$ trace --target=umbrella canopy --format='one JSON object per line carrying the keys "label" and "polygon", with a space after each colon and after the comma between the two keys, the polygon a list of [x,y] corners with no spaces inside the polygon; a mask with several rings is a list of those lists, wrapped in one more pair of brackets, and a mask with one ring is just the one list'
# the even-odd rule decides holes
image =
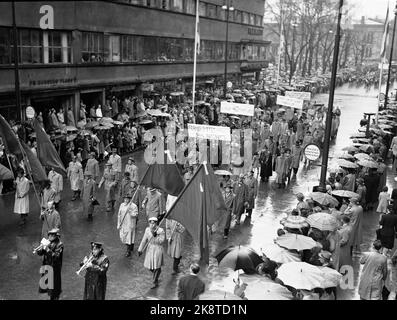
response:
{"label": "umbrella canopy", "polygon": [[99,122],[102,123],[113,123],[114,120],[112,118],[108,117],[105,117],[101,118]]}
{"label": "umbrella canopy", "polygon": [[339,196],[339,197],[348,198],[358,197],[360,196],[356,193],[351,191],[345,190],[334,190],[333,192],[332,190],[332,195]]}
{"label": "umbrella canopy", "polygon": [[361,132],[354,134],[349,138],[364,138],[366,137],[365,133]]}
{"label": "umbrella canopy", "polygon": [[241,246],[232,246],[220,252],[216,257],[219,266],[226,267],[230,268],[234,270],[246,269],[250,269],[254,270],[259,264],[263,262],[261,258],[252,248]]}
{"label": "umbrella canopy", "polygon": [[368,154],[364,153],[358,153],[354,155],[354,159],[355,158],[359,160],[368,160],[372,161],[373,160]]}
{"label": "umbrella canopy", "polygon": [[285,287],[284,287],[279,284],[274,282],[268,278],[258,275],[247,275],[243,274],[238,277],[243,283],[248,284],[244,292],[245,296],[248,300],[292,300],[292,295],[290,291]]}
{"label": "umbrella canopy", "polygon": [[337,271],[334,269],[327,267],[316,267],[319,269],[323,276],[322,287],[320,288],[326,288],[337,287],[339,284],[342,278],[342,274],[341,274]]}
{"label": "umbrella canopy", "polygon": [[312,228],[315,228],[321,231],[334,231],[338,226],[338,222],[334,216],[328,213],[322,212],[318,212],[320,213],[315,213],[311,215],[307,218],[307,222],[309,223]]}
{"label": "umbrella canopy", "polygon": [[90,121],[92,122],[88,122],[85,126],[86,130],[87,129],[93,128],[99,125],[99,122],[95,121]]}
{"label": "umbrella canopy", "polygon": [[359,149],[365,152],[369,152],[367,151],[372,148],[372,146],[368,144],[364,145],[363,145],[359,147]]}
{"label": "umbrella canopy", "polygon": [[386,124],[381,124],[378,126],[382,129],[389,129],[393,128],[393,126]]}
{"label": "umbrella canopy", "polygon": [[295,261],[296,262],[297,262],[301,261],[300,256],[296,254],[291,252],[284,248],[283,248],[276,244],[271,244],[262,249],[262,252],[270,259],[276,262],[281,264]]}
{"label": "umbrella canopy", "polygon": [[289,233],[279,237],[275,240],[275,244],[276,243],[280,246],[290,250],[298,250],[298,251],[311,249],[317,246],[317,244],[312,238],[297,234]]}
{"label": "umbrella canopy", "polygon": [[342,159],[338,160],[337,162],[340,167],[347,168],[351,168],[353,169],[358,168],[358,165],[349,161]]}
{"label": "umbrella canopy", "polygon": [[327,193],[317,192],[313,192],[309,194],[309,197],[314,201],[320,204],[320,205],[324,205],[326,206],[332,204],[330,205],[338,206],[339,204],[338,200],[333,197]]}
{"label": "umbrella canopy", "polygon": [[213,172],[215,173],[213,174],[218,175],[227,176],[231,176],[234,175],[230,172],[226,170],[217,170]]}
{"label": "umbrella canopy", "polygon": [[351,160],[355,160],[355,157],[349,154],[341,154],[343,155],[339,155],[338,158],[340,159]]}
{"label": "umbrella canopy", "polygon": [[67,143],[68,142],[72,141],[77,138],[77,135],[75,134],[70,134],[72,135],[68,135],[66,138]]}
{"label": "umbrella canopy", "polygon": [[0,181],[8,180],[10,179],[14,179],[13,172],[6,167],[0,164]]}
{"label": "umbrella canopy", "polygon": [[122,125],[125,123],[121,121],[113,121],[113,124],[116,125]]}
{"label": "umbrella canopy", "polygon": [[288,228],[297,229],[303,228],[308,226],[308,223],[306,222],[306,218],[300,216],[296,216],[290,215],[285,219],[284,219],[281,221],[280,222],[283,226]]}
{"label": "umbrella canopy", "polygon": [[143,120],[139,122],[139,126],[140,125],[150,124],[154,122],[150,120],[149,120]]}
{"label": "umbrella canopy", "polygon": [[155,109],[148,109],[150,110],[146,110],[147,114],[151,115],[152,116],[160,116],[162,114],[161,110]]}
{"label": "umbrella canopy", "polygon": [[380,166],[374,161],[363,159],[358,162],[358,165],[365,167],[372,168],[377,168]]}
{"label": "umbrella canopy", "polygon": [[199,295],[198,299],[201,300],[242,300],[242,298],[241,298],[236,295],[235,295],[232,293],[220,290],[209,290],[200,295]]}
{"label": "umbrella canopy", "polygon": [[67,131],[78,131],[78,129],[76,127],[72,126],[66,126],[65,129]]}
{"label": "umbrella canopy", "polygon": [[321,288],[323,285],[324,277],[320,269],[313,265],[303,262],[292,262],[283,264],[277,271],[278,273],[278,278],[286,285],[290,286],[296,289],[300,289],[311,290],[315,288]]}
{"label": "umbrella canopy", "polygon": [[361,151],[357,148],[353,146],[349,146],[347,147],[346,147],[342,149],[344,151],[353,152],[357,152]]}

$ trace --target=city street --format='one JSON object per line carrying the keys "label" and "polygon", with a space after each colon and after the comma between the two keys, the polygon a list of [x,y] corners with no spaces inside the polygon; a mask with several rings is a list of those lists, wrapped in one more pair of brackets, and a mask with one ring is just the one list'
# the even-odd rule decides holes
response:
{"label": "city street", "polygon": [[[120,241],[116,225],[118,204],[114,212],[107,213],[105,209],[105,199],[103,187],[99,194],[100,207],[95,210],[93,222],[88,222],[84,213],[81,200],[71,201],[70,183],[64,180],[64,191],[60,211],[62,222],[62,234],[61,239],[65,247],[62,271],[62,292],[61,299],[83,299],[84,278],[75,275],[80,263],[90,250],[90,241],[104,241],[104,250],[110,261],[106,299],[140,299],[144,296],[155,297],[161,299],[176,299],[176,285],[179,276],[172,276],[172,259],[165,255],[165,266],[160,277],[160,286],[156,289],[150,291],[152,275],[143,265],[144,255],[138,258],[137,249],[147,223],[142,215],[139,220],[134,253],[130,258],[124,257],[125,247]],[[246,220],[239,226],[233,226],[228,239],[224,240],[222,230],[216,230],[211,238],[210,267],[201,274],[209,288],[223,288],[231,291],[234,285],[232,279],[236,275],[231,271],[218,268],[215,256],[221,250],[231,245],[248,245],[257,250],[272,242],[276,235],[276,230],[281,226],[279,222],[296,204],[295,194],[299,192],[308,194],[318,182],[320,167],[315,164],[310,168],[302,168],[303,162],[298,175],[286,189],[276,189],[273,183],[275,172],[268,183],[261,183],[254,212],[251,221]],[[41,227],[38,204],[32,191],[30,197],[31,209],[27,224],[23,229],[18,226],[18,216],[13,214],[14,194],[0,196],[0,283],[0,299],[48,299],[48,295],[42,295],[38,293],[41,258],[31,252],[40,241]],[[330,157],[340,153],[342,148],[350,144],[349,136],[357,131],[364,112],[376,112],[377,101],[376,90],[366,92],[364,88],[350,88],[345,85],[336,90],[335,104],[339,105],[342,113],[338,137],[332,144]],[[364,212],[364,239],[361,250],[368,251],[374,239],[379,217],[375,212]],[[198,260],[199,254],[198,249],[186,232],[182,255],[181,270],[186,273],[191,262]],[[147,166],[143,161],[143,151],[134,153],[141,177]],[[338,299],[348,300],[357,299],[356,290],[346,290],[338,295]],[[396,185],[393,174],[388,166],[388,179],[389,193]],[[355,284],[357,288],[359,272],[358,254],[354,257],[355,267]],[[315,101],[327,104],[328,94],[315,96]],[[126,160],[124,156],[123,166]]]}

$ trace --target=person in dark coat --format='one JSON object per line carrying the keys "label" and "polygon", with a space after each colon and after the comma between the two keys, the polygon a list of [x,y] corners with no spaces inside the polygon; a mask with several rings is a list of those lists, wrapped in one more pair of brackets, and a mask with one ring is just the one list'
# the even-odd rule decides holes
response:
{"label": "person in dark coat", "polygon": [[388,211],[390,212],[386,214],[382,214],[380,220],[379,224],[380,226],[379,235],[379,239],[381,242],[383,249],[389,249],[385,251],[387,251],[393,249],[394,245],[394,241],[396,236],[397,228],[397,214],[392,211]]}
{"label": "person in dark coat", "polygon": [[[45,289],[40,286],[39,291],[41,293],[46,293],[50,296],[50,300],[59,300],[59,297],[62,291],[61,280],[61,272],[63,255],[63,251],[64,247],[62,242],[60,242],[60,230],[56,228],[48,231],[49,242],[50,242],[48,246],[43,246],[38,250],[36,252],[38,256],[43,256],[43,266],[51,266],[53,270],[53,289]],[[44,275],[42,273],[42,278]]]}
{"label": "person in dark coat", "polygon": [[233,213],[236,217],[236,225],[240,225],[241,216],[244,212],[245,210],[248,206],[248,200],[249,192],[248,187],[244,182],[244,174],[240,174],[239,179],[239,181],[235,184],[234,189],[235,196],[233,204]]}
{"label": "person in dark coat", "polygon": [[261,166],[260,177],[261,175],[261,181],[268,181],[269,177],[272,176],[272,162],[273,162],[271,153],[265,145],[263,149],[260,153],[259,162]]}
{"label": "person in dark coat", "polygon": [[103,244],[99,242],[91,242],[92,252],[89,258],[85,257],[84,261],[79,265],[83,266],[87,262],[85,278],[85,284],[83,300],[105,300],[106,289],[107,283],[107,276],[106,274],[109,267],[109,261],[108,257],[104,253],[103,248]]}
{"label": "person in dark coat", "polygon": [[364,182],[367,189],[366,194],[366,201],[368,210],[370,210],[374,208],[374,204],[377,202],[378,198],[378,190],[380,179],[379,175],[376,173],[376,169],[370,169],[369,174],[364,177]]}
{"label": "person in dark coat", "polygon": [[231,183],[227,183],[224,188],[224,191],[222,191],[222,195],[224,199],[227,210],[225,215],[224,222],[224,239],[227,239],[229,234],[230,224],[231,226],[232,213],[235,195],[232,190],[232,185]]}
{"label": "person in dark coat", "polygon": [[394,211],[392,212],[397,213],[397,188],[396,188],[392,190],[391,199],[392,203],[391,201],[392,208],[391,206],[391,211]]}
{"label": "person in dark coat", "polygon": [[178,283],[177,288],[178,300],[196,300],[199,295],[205,291],[205,283],[197,276],[200,270],[200,266],[194,262],[190,267],[190,274],[181,277]]}

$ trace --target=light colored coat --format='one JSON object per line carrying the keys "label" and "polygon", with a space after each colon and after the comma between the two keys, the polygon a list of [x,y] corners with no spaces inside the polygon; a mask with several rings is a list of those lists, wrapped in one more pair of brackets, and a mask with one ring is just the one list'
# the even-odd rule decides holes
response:
{"label": "light colored coat", "polygon": [[41,208],[43,209],[47,209],[48,207],[48,202],[53,201],[55,201],[55,197],[56,193],[54,189],[51,186],[50,188],[46,189],[48,188],[43,189],[42,193],[41,202]]}
{"label": "light colored coat", "polygon": [[248,176],[245,180],[245,184],[247,185],[248,189],[248,197],[249,209],[253,209],[255,206],[255,200],[257,195],[258,187],[258,181],[254,177],[250,178]]}
{"label": "light colored coat", "polygon": [[67,175],[70,181],[72,191],[76,191],[80,190],[81,182],[83,179],[83,171],[81,163],[77,161],[75,162],[74,163],[73,161],[69,163],[69,166],[67,170]]}
{"label": "light colored coat", "polygon": [[48,179],[50,180],[52,189],[54,189],[55,193],[55,195],[54,202],[56,203],[60,202],[61,198],[61,194],[63,190],[63,179],[62,175],[54,171],[50,171],[48,175]]}
{"label": "light colored coat", "polygon": [[166,234],[168,242],[167,254],[172,258],[180,258],[183,245],[183,234],[185,230],[184,226],[178,222],[174,220],[170,219],[166,219]]}
{"label": "light colored coat", "polygon": [[146,249],[146,253],[144,263],[144,267],[150,270],[158,269],[164,264],[163,259],[163,247],[162,245],[165,239],[165,233],[163,229],[159,227],[157,231],[157,235],[158,236],[154,237],[149,227],[147,227],[139,247],[138,251],[141,252],[144,250],[146,245],[147,245]]}
{"label": "light colored coat", "polygon": [[349,247],[350,246],[359,246],[362,242],[362,228],[363,208],[360,206],[355,206],[351,207],[348,207],[344,213],[346,215],[350,218],[350,224],[352,228]]}
{"label": "light colored coat", "polygon": [[95,180],[97,180],[98,179],[100,174],[99,169],[99,165],[97,160],[92,158],[91,158],[87,160],[87,161],[85,169],[85,174],[90,173],[94,179]]}
{"label": "light colored coat", "polygon": [[361,298],[367,300],[382,300],[382,292],[384,281],[387,277],[387,257],[377,252],[370,252],[363,255],[360,260],[360,264],[364,264],[361,275],[358,290],[358,292]]}
{"label": "light colored coat", "polygon": [[340,241],[339,262],[339,267],[341,267],[345,265],[349,265],[352,266],[353,264],[350,248],[350,241],[352,234],[352,228],[350,224],[346,224],[348,225],[343,225],[338,231],[338,232],[340,236]]}
{"label": "light colored coat", "polygon": [[54,209],[52,210],[46,210],[42,213],[40,217],[43,222],[42,227],[42,238],[47,238],[48,236],[48,231],[55,228],[61,229],[61,221],[60,214]]}
{"label": "light colored coat", "polygon": [[118,216],[117,228],[119,231],[120,239],[122,243],[132,245],[135,241],[135,237],[136,225],[138,213],[138,209],[134,202],[130,201],[128,204],[122,203],[121,204],[119,209]]}
{"label": "light colored coat", "polygon": [[131,181],[136,181],[134,182],[139,183],[138,169],[136,165],[132,164],[131,165],[127,164],[125,168],[125,172],[129,172],[130,173],[130,177]]}
{"label": "light colored coat", "polygon": [[386,192],[381,192],[378,197],[379,203],[376,212],[383,213],[387,213],[387,208],[389,203],[390,195]]}
{"label": "light colored coat", "polygon": [[17,176],[16,181],[15,203],[14,206],[14,213],[21,214],[28,214],[29,212],[29,196],[30,182],[26,177],[18,178]]}

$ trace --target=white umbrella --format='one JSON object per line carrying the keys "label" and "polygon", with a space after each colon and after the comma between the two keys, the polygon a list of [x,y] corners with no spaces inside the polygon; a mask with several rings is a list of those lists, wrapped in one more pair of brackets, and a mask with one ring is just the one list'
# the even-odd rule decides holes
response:
{"label": "white umbrella", "polygon": [[256,275],[249,275],[243,274],[239,276],[241,282],[246,284],[247,286],[244,292],[245,296],[248,300],[292,300],[292,293],[286,288],[264,276]]}
{"label": "white umbrella", "polygon": [[312,228],[315,228],[322,231],[334,231],[338,226],[338,222],[334,216],[328,213],[323,212],[319,212],[311,215],[307,218],[307,222],[309,223]]}
{"label": "white umbrella", "polygon": [[334,287],[338,286],[342,278],[342,274],[341,274],[337,271],[331,268],[327,267],[317,267],[323,275],[323,280],[321,289],[322,288],[327,288]]}
{"label": "white umbrella", "polygon": [[300,289],[311,290],[315,288],[322,288],[323,286],[324,278],[323,274],[319,268],[313,265],[303,262],[291,262],[281,265],[277,271],[278,273],[278,277],[284,284],[292,287],[296,289]]}
{"label": "white umbrella", "polygon": [[298,250],[298,251],[311,249],[317,246],[317,244],[312,238],[305,236],[297,234],[289,233],[286,234],[278,237],[275,241],[278,245],[287,249],[292,250]]}
{"label": "white umbrella", "polygon": [[281,264],[291,262],[299,262],[301,261],[300,256],[296,254],[291,252],[284,248],[283,248],[276,244],[272,244],[263,248],[262,251],[269,259]]}

